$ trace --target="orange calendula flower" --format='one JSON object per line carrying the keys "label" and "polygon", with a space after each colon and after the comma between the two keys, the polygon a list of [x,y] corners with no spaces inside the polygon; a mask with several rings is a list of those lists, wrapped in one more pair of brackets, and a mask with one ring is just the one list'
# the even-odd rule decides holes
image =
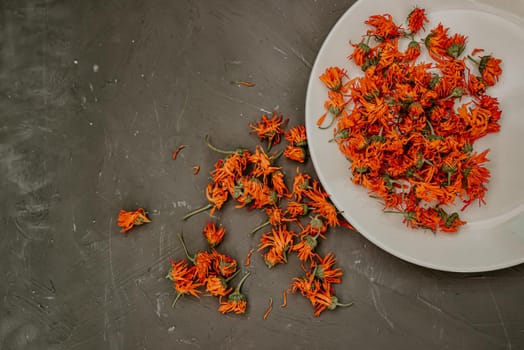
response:
{"label": "orange calendula flower", "polygon": [[266,208],[265,211],[268,217],[268,221],[270,225],[274,226],[281,225],[286,219],[284,216],[281,208],[277,207],[274,208],[270,207],[271,208]]}
{"label": "orange calendula flower", "polygon": [[189,294],[198,297],[200,292],[198,289],[202,284],[195,282],[196,272],[196,266],[189,266],[184,260],[180,260],[177,262],[175,262],[170,258],[171,268],[167,277],[173,281],[175,289],[177,293],[172,305],[173,307],[181,296],[185,294]]}
{"label": "orange calendula flower", "polygon": [[469,77],[468,82],[468,89],[471,94],[476,96],[480,96],[486,92],[486,85],[483,81],[482,78],[471,74]]}
{"label": "orange calendula flower", "polygon": [[475,154],[468,158],[463,168],[462,173],[465,180],[467,191],[466,193],[469,198],[466,201],[466,207],[475,200],[484,201],[484,196],[487,190],[486,185],[490,177],[490,171],[485,167],[485,163],[489,161],[487,157],[488,149],[479,154]]}
{"label": "orange calendula flower", "polygon": [[337,216],[338,214],[336,209],[333,204],[328,201],[329,195],[320,189],[318,181],[314,179],[312,187],[304,192],[305,196],[311,200],[306,203],[311,208],[313,208],[313,212],[319,214],[326,219],[328,224],[332,227],[337,226],[339,221]]}
{"label": "orange calendula flower", "polygon": [[334,283],[340,283],[341,281],[340,277],[342,276],[342,272],[341,268],[333,268],[336,261],[336,259],[332,253],[328,253],[325,257],[319,257],[318,261],[313,264],[314,268],[313,274],[325,283],[333,284]]}
{"label": "orange calendula flower", "polygon": [[224,237],[225,233],[225,228],[221,226],[219,227],[218,228],[214,222],[210,222],[208,221],[205,226],[203,230],[203,233],[212,249],[215,245],[216,246],[221,243]]}
{"label": "orange calendula flower", "polygon": [[404,54],[403,58],[408,61],[413,61],[419,57],[421,52],[420,49],[420,44],[414,40],[410,42],[406,51]]}
{"label": "orange calendula flower", "polygon": [[446,53],[450,56],[454,58],[458,58],[461,55],[465,48],[466,42],[466,36],[458,34],[455,34],[454,36],[450,38],[447,44]]}
{"label": "orange calendula flower", "polygon": [[218,310],[223,314],[232,312],[238,314],[244,314],[246,310],[247,306],[247,297],[243,294],[236,294],[232,293],[228,296],[228,300],[220,303]]}
{"label": "orange calendula flower", "polygon": [[499,131],[500,127],[499,121],[501,116],[501,111],[499,107],[499,103],[497,98],[486,95],[480,96],[479,106],[480,108],[487,109],[490,113],[490,120],[487,128],[489,132],[494,132]]}
{"label": "orange calendula flower", "polygon": [[213,260],[213,270],[221,275],[226,278],[229,278],[237,272],[237,261],[233,258],[227,255],[219,253],[214,250],[211,252]]}
{"label": "orange calendula flower", "polygon": [[328,228],[324,221],[320,215],[316,215],[312,217],[310,217],[310,221],[303,227],[301,232],[299,233],[302,235],[309,235],[317,237],[319,236],[323,238],[326,238],[323,234],[327,232]]}
{"label": "orange calendula flower", "polygon": [[[210,182],[206,187],[205,193],[208,200],[208,204],[203,206],[188,213],[181,219],[186,220],[195,215],[210,209],[209,215],[212,216],[215,210],[220,210],[221,208],[228,199],[230,193],[233,194],[234,192],[234,179],[231,179],[232,184],[230,184],[226,181],[216,182]],[[224,185],[231,186],[231,188],[223,187]]]}
{"label": "orange calendula flower", "polygon": [[285,215],[290,218],[293,219],[297,219],[298,217],[307,215],[309,208],[307,204],[295,201],[289,201],[287,207],[285,211]]}
{"label": "orange calendula flower", "polygon": [[206,196],[210,204],[209,206],[211,207],[210,216],[213,215],[214,210],[216,209],[220,210],[223,205],[228,199],[228,192],[221,187],[220,184],[214,183],[216,184],[210,184],[206,188]]}
{"label": "orange calendula flower", "polygon": [[418,33],[420,29],[424,29],[424,23],[425,23],[429,22],[425,14],[425,9],[416,7],[409,14],[407,18],[408,26],[409,30],[414,34]]}
{"label": "orange calendula flower", "polygon": [[317,126],[324,128],[329,128],[337,117],[344,112],[344,108],[348,102],[344,99],[344,95],[341,92],[329,90],[328,95],[328,100],[324,104],[325,109],[330,113],[331,119],[330,123],[326,126],[323,126],[325,120],[328,114],[328,113],[323,114],[316,122]]}
{"label": "orange calendula flower", "polygon": [[243,277],[233,292],[228,296],[227,301],[223,302],[221,300],[218,310],[223,314],[232,312],[237,314],[241,314],[245,313],[247,306],[247,297],[243,294],[240,291],[243,284],[249,275],[248,271]]}
{"label": "orange calendula flower", "polygon": [[315,310],[314,312],[314,316],[319,317],[322,312],[326,310],[334,310],[338,307],[348,307],[353,305],[353,303],[340,303],[338,299],[335,295],[332,295],[330,289],[325,289],[316,294],[312,301]]}
{"label": "orange calendula flower", "polygon": [[439,213],[436,209],[431,207],[425,208],[417,207],[410,203],[407,209],[401,213],[404,217],[404,221],[409,227],[416,228],[425,228],[435,232],[439,226],[440,220]]}
{"label": "orange calendula flower", "polygon": [[248,178],[242,178],[237,186],[238,196],[234,199],[239,203],[235,208],[240,208],[250,204],[250,209],[257,208],[262,208],[268,205],[273,205],[277,203],[278,199],[278,194],[262,181],[255,177]]}
{"label": "orange calendula flower", "polygon": [[307,139],[306,130],[304,125],[300,125],[295,127],[288,130],[285,135],[286,140],[293,146],[305,147],[307,144]]}
{"label": "orange calendula flower", "polygon": [[283,155],[287,158],[291,160],[296,161],[300,163],[304,163],[306,158],[306,152],[304,148],[303,147],[299,147],[288,145],[284,151]]}
{"label": "orange calendula flower", "polygon": [[482,56],[480,60],[479,66],[479,70],[482,78],[486,85],[491,86],[495,85],[498,80],[500,75],[502,74],[502,70],[500,66],[502,60],[493,57],[489,55],[487,56]]}
{"label": "orange calendula flower", "polygon": [[336,91],[340,90],[342,85],[342,81],[343,77],[347,76],[345,70],[337,67],[330,67],[325,70],[325,72],[320,76],[320,80],[331,90]]}
{"label": "orange calendula flower", "polygon": [[286,197],[289,195],[289,191],[284,181],[284,174],[282,171],[278,170],[272,174],[271,179],[272,187],[277,194],[282,197]]}
{"label": "orange calendula flower", "polygon": [[311,301],[320,290],[321,286],[320,285],[320,281],[318,281],[312,273],[306,272],[304,277],[300,278],[297,277],[293,278],[292,289],[292,293],[300,292],[302,296],[306,297]]}
{"label": "orange calendula flower", "polygon": [[344,98],[343,94],[339,92],[333,91],[329,91],[328,96],[329,100],[325,102],[325,107],[329,112],[335,116],[338,116],[342,111],[347,103]]}
{"label": "orange calendula flower", "polygon": [[213,265],[213,255],[206,251],[201,251],[196,254],[194,258],[188,256],[188,260],[192,261],[196,268],[196,279],[199,283],[203,283],[210,273],[212,269]]}
{"label": "orange calendula flower", "polygon": [[304,262],[308,261],[312,262],[315,256],[316,256],[315,249],[317,247],[318,243],[317,239],[320,234],[318,232],[316,236],[312,236],[308,234],[302,236],[300,242],[294,244],[292,250],[296,252],[298,256],[299,260]]}
{"label": "orange calendula flower", "polygon": [[214,275],[213,275],[206,277],[205,283],[206,287],[206,291],[212,296],[224,297],[225,296],[231,292],[232,288],[228,287],[227,282],[223,277]]}
{"label": "orange calendula flower", "polygon": [[281,225],[276,228],[272,228],[270,232],[263,234],[260,240],[258,251],[269,249],[263,256],[264,259],[269,268],[274,266],[279,263],[287,263],[287,252],[293,247],[293,233],[286,228],[285,225]]}
{"label": "orange calendula flower", "polygon": [[220,184],[221,187],[231,193],[232,192],[236,181],[241,177],[249,162],[251,155],[249,151],[246,150],[232,151],[225,159],[218,160],[215,164],[215,169],[211,173],[214,184]]}
{"label": "orange calendula flower", "polygon": [[250,204],[250,209],[258,208],[262,208],[268,205],[273,205],[277,203],[278,199],[278,194],[262,181],[255,177],[243,178],[238,186],[238,196],[235,198],[239,204],[235,208],[240,208]]}
{"label": "orange calendula flower", "polygon": [[187,248],[182,234],[178,234],[179,239],[187,259],[192,263],[195,269],[194,274],[194,278],[201,286],[209,274],[211,269],[213,260],[212,261],[213,256],[206,251],[201,251],[193,256],[190,255]]}
{"label": "orange calendula flower", "polygon": [[370,16],[368,20],[365,21],[365,23],[376,28],[367,30],[367,35],[374,36],[381,41],[394,38],[400,36],[400,28],[394,23],[391,14],[385,14],[383,15],[374,15]]}
{"label": "orange calendula flower", "polygon": [[[401,57],[400,53],[398,49],[398,38],[392,39],[394,40],[384,42],[381,47],[380,55],[376,58],[379,60],[375,63],[376,62],[368,62],[367,66],[368,65],[375,65],[377,69],[382,70],[390,66],[399,61]],[[365,65],[362,69],[366,72],[366,62]]]}
{"label": "orange calendula flower", "polygon": [[338,298],[334,294],[334,289],[328,281],[321,281],[316,275],[316,266],[313,271],[307,271],[302,267],[305,272],[305,276],[301,278],[293,278],[292,289],[293,293],[299,292],[309,300],[314,309],[314,314],[317,318],[324,310],[333,310],[337,307],[347,307],[352,305],[352,303],[344,304],[339,302]]}
{"label": "orange calendula flower", "polygon": [[467,105],[461,105],[457,110],[458,114],[462,119],[469,130],[468,131],[469,136],[475,139],[485,136],[488,132],[488,125],[490,121],[490,111],[486,109],[480,108],[468,108]]}
{"label": "orange calendula flower", "polygon": [[282,135],[285,133],[283,127],[288,123],[288,119],[284,120],[282,115],[279,115],[275,112],[273,112],[273,116],[269,118],[263,113],[261,120],[254,124],[250,123],[251,132],[256,133],[261,140],[266,140],[268,143],[268,148],[279,143]]}
{"label": "orange calendula flower", "polygon": [[361,42],[357,44],[350,43],[354,48],[353,52],[349,57],[349,59],[352,59],[356,65],[361,66],[364,64],[371,49],[366,43],[362,42]]}
{"label": "orange calendula flower", "polygon": [[193,280],[195,274],[193,273],[195,272],[184,259],[180,260],[176,262],[170,258],[169,260],[171,265],[171,268],[167,277],[173,281],[180,281],[188,279]]}
{"label": "orange calendula flower", "polygon": [[145,223],[152,222],[148,218],[144,209],[139,207],[136,211],[130,211],[120,210],[118,218],[118,226],[122,228],[121,232],[124,233],[131,229],[135,226],[141,225]]}
{"label": "orange calendula flower", "polygon": [[265,182],[265,178],[281,168],[273,166],[274,156],[270,156],[265,153],[261,146],[257,146],[255,151],[249,158],[250,163],[254,166],[251,172],[251,176],[256,177],[262,177]]}
{"label": "orange calendula flower", "polygon": [[292,192],[296,200],[297,201],[301,201],[302,197],[303,194],[310,188],[310,184],[311,176],[307,174],[303,173],[300,172],[299,168],[297,168],[297,174],[294,179],[293,183]]}
{"label": "orange calendula flower", "polygon": [[268,268],[271,268],[279,264],[285,264],[287,263],[287,259],[286,255],[283,254],[282,251],[276,248],[271,248],[261,255]]}
{"label": "orange calendula flower", "polygon": [[446,50],[448,46],[449,38],[447,33],[449,29],[444,27],[440,22],[436,28],[432,29],[428,35],[424,40],[425,45],[431,57],[438,62],[441,61],[442,57],[446,55]]}

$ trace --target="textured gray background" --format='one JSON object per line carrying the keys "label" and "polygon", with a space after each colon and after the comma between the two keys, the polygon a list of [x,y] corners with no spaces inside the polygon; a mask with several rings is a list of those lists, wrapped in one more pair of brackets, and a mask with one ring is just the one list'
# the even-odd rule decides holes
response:
{"label": "textured gray background", "polygon": [[[216,299],[183,297],[172,310],[173,287],[165,279],[169,257],[183,257],[175,234],[182,230],[192,251],[206,247],[200,233],[206,214],[182,224],[180,216],[206,202],[202,193],[213,163],[219,156],[206,149],[202,139],[208,132],[221,147],[254,146],[258,141],[247,133],[247,122],[256,120],[264,110],[278,109],[295,125],[303,123],[306,86],[312,62],[329,29],[354,1],[264,1],[92,0],[88,1],[0,0],[0,342],[0,349],[300,349],[524,349],[524,270],[522,266],[484,274],[451,274],[413,266],[381,251],[356,233],[338,229],[321,246],[321,252],[335,251],[346,276],[337,290],[341,299],[354,301],[354,307],[325,313],[317,319],[305,299],[290,295],[287,309],[280,309],[281,292],[301,269],[294,260],[269,272],[258,255],[253,255],[252,274],[244,286],[250,302],[246,316],[223,316],[216,311]],[[256,241],[245,234],[263,219],[262,213],[227,208],[217,217],[230,231],[221,249],[241,260]],[[154,222],[121,236],[115,223],[119,208],[147,207]],[[261,320],[270,296],[275,300],[275,307],[268,320]],[[257,83],[253,89],[231,85],[231,80],[248,80]],[[181,143],[188,145],[173,162],[171,152]],[[192,165],[201,165],[200,175],[192,175]]]}

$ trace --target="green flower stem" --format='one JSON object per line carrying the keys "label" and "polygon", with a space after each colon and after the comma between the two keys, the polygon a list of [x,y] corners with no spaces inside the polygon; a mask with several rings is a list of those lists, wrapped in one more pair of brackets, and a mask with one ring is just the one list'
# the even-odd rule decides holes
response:
{"label": "green flower stem", "polygon": [[212,150],[219,153],[228,155],[233,154],[239,152],[240,152],[244,149],[238,149],[234,151],[231,151],[223,150],[211,144],[209,140],[209,135],[205,135],[205,137],[204,139],[207,146]]}
{"label": "green flower stem", "polygon": [[213,206],[213,204],[209,203],[208,204],[202,207],[190,212],[183,217],[182,220],[186,221],[186,220],[195,215],[205,211],[212,208]]}
{"label": "green flower stem", "polygon": [[258,231],[271,223],[270,222],[269,220],[259,225],[253,229],[250,233],[252,235],[253,235]]}
{"label": "green flower stem", "polygon": [[233,293],[234,294],[240,294],[240,290],[243,284],[247,278],[248,277],[250,276],[250,272],[247,272],[242,278],[239,282]]}
{"label": "green flower stem", "polygon": [[181,243],[184,250],[186,256],[189,261],[190,261],[194,264],[196,264],[195,257],[191,257],[189,254],[183,238],[183,236],[180,232],[178,235],[178,237]]}
{"label": "green flower stem", "polygon": [[328,129],[333,125],[336,118],[334,114],[330,113],[328,114],[331,116],[331,120],[327,126],[319,126],[319,129]]}
{"label": "green flower stem", "polygon": [[226,279],[225,280],[226,283],[230,281],[240,273],[240,270],[237,270],[235,273]]}
{"label": "green flower stem", "polygon": [[180,298],[182,295],[182,293],[177,293],[173,301],[171,306],[173,307],[171,308],[174,308],[177,302]]}
{"label": "green flower stem", "polygon": [[480,62],[479,61],[474,59],[472,56],[468,55],[467,54],[467,58],[478,65],[480,65]]}

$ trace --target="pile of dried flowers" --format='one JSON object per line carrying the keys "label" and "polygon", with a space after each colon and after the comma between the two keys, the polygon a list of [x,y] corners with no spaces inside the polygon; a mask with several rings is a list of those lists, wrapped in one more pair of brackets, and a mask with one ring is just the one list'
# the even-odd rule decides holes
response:
{"label": "pile of dried flowers", "polygon": [[[328,89],[328,99],[325,103],[326,113],[319,118],[318,125],[324,129],[336,122],[334,138],[341,152],[351,163],[352,181],[367,188],[372,195],[381,199],[387,212],[401,213],[408,226],[415,228],[426,228],[433,231],[454,232],[467,222],[460,220],[458,213],[447,213],[443,207],[461,200],[465,208],[476,200],[483,204],[490,173],[486,166],[488,149],[478,153],[474,151],[474,143],[486,134],[499,131],[501,113],[498,100],[486,93],[487,89],[496,84],[502,72],[501,60],[489,55],[482,55],[483,49],[473,49],[470,55],[464,56],[467,36],[452,33],[440,23],[419,41],[415,37],[428,21],[424,9],[416,8],[407,16],[407,28],[397,25],[389,14],[371,16],[366,22],[370,27],[361,42],[354,44],[349,59],[362,69],[364,76],[350,78],[345,70],[339,67],[329,67],[320,78]],[[417,60],[424,45],[433,62],[421,62]],[[399,49],[403,40],[409,40],[406,51]],[[325,123],[329,115],[331,122]]]}
{"label": "pile of dried flowers", "polygon": [[[235,207],[263,211],[267,216],[267,221],[252,230],[251,235],[265,229],[260,238],[258,249],[268,268],[287,263],[289,254],[295,253],[302,264],[305,276],[292,279],[291,291],[298,292],[310,300],[317,317],[325,310],[350,305],[339,303],[332,286],[341,282],[342,270],[335,266],[336,259],[332,253],[322,256],[315,251],[319,239],[325,239],[329,228],[341,225],[352,228],[341,217],[317,181],[308,174],[301,172],[298,166],[291,184],[287,184],[284,172],[278,161],[282,156],[302,164],[306,159],[307,139],[304,126],[300,125],[286,131],[287,120],[274,112],[270,118],[264,114],[256,123],[250,124],[251,132],[257,135],[261,141],[267,144],[267,151],[261,145],[252,150],[241,148],[230,151],[224,151],[211,144],[206,136],[206,142],[211,149],[227,156],[217,161],[211,173],[211,180],[206,188],[207,205],[189,213],[182,219],[186,220],[196,214],[209,210],[211,216],[229,200],[236,202]],[[247,275],[246,273],[234,291],[228,284],[237,271],[237,262],[230,257],[219,253],[213,248],[224,238],[225,229],[209,221],[203,231],[210,245],[210,251],[202,251],[191,257],[186,253],[186,258],[173,263],[168,277],[173,281],[177,293],[175,301],[183,294],[198,296],[203,288],[211,295],[219,297],[219,311],[223,313],[231,312],[242,313],[246,311],[247,297],[239,291]],[[268,152],[284,138],[288,142],[284,150],[274,155]],[[245,259],[248,266],[252,250]],[[272,308],[272,298],[269,309],[264,318],[268,316]],[[221,266],[229,267],[224,271]]]}

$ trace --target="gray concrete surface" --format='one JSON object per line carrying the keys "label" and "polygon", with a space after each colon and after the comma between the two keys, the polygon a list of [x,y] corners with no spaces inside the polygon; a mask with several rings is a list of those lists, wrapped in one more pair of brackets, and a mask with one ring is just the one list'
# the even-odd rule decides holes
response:
{"label": "gray concrete surface", "polygon": [[[213,162],[220,157],[207,149],[202,140],[208,132],[221,147],[254,146],[258,141],[247,133],[247,123],[276,108],[291,120],[292,125],[303,123],[306,86],[312,62],[329,29],[354,1],[269,1],[93,0],[87,1],[1,0],[0,11],[0,349],[464,349],[524,349],[524,270],[523,266],[483,274],[459,274],[439,272],[406,263],[378,249],[357,233],[338,229],[321,246],[322,252],[335,251],[346,276],[337,291],[341,299],[355,302],[352,308],[335,310],[314,319],[310,306],[299,296],[289,296],[287,308],[280,310],[281,292],[300,271],[297,261],[268,271],[259,255],[253,255],[252,274],[244,288],[251,303],[245,316],[223,316],[216,311],[216,300],[184,298],[172,309],[173,288],[164,277],[169,266],[168,257],[181,258],[183,253],[175,234],[183,229],[190,249],[197,250],[205,247],[200,231],[206,219],[204,214],[184,223],[179,218],[189,210],[205,203],[203,194]],[[246,236],[246,229],[257,225],[263,217],[262,213],[236,210],[229,206],[217,216],[230,232],[221,249],[240,260],[257,241]],[[129,209],[140,206],[147,208],[153,221],[123,237],[118,231],[116,219],[119,208]],[[231,85],[231,80],[248,80],[257,84],[253,89]],[[261,319],[271,296],[276,306],[267,320]],[[179,144],[188,145],[174,162],[170,154]],[[201,165],[201,174],[192,175],[192,165]]]}

